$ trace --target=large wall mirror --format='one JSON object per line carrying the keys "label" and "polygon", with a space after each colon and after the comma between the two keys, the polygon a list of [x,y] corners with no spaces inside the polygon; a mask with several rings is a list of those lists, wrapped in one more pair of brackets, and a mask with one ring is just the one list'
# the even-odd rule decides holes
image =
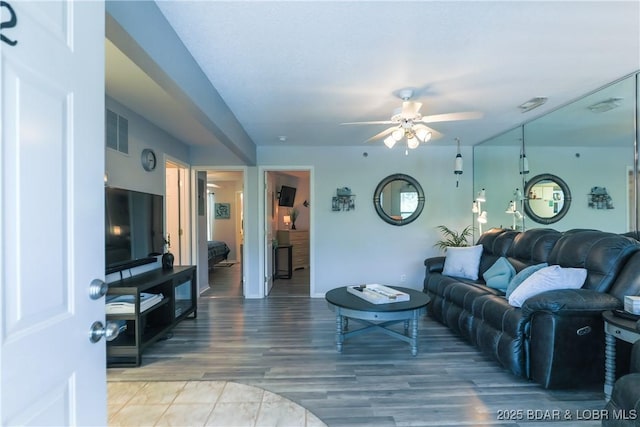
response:
{"label": "large wall mirror", "polygon": [[381,180],[374,191],[373,202],[376,211],[382,220],[390,224],[398,226],[409,224],[419,217],[424,207],[425,201],[424,191],[416,179],[410,176],[403,174],[393,174]]}
{"label": "large wall mirror", "polygon": [[[572,195],[570,206],[560,215],[552,217],[554,228],[562,231],[574,228],[592,228],[619,233],[637,230],[638,206],[635,154],[635,143],[638,132],[634,124],[640,106],[636,72],[555,110],[475,146],[474,151],[474,191],[486,188],[487,200],[482,209],[487,211],[488,226],[512,228],[525,229],[549,223],[547,218],[536,213],[525,189],[532,177],[548,174],[560,177]],[[512,201],[524,217],[516,223],[505,208]],[[528,161],[528,171],[522,169],[521,158],[524,153]],[[547,208],[558,209],[555,202],[546,200]],[[525,212],[526,204],[531,212]],[[539,200],[534,203],[542,205]]]}

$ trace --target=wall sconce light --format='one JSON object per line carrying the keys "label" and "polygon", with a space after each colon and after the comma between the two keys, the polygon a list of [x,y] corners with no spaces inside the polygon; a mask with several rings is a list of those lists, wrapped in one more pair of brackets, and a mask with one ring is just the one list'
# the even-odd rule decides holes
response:
{"label": "wall sconce light", "polygon": [[486,211],[482,211],[482,213],[478,216],[477,221],[478,223],[479,233],[482,234],[482,225],[487,223],[487,213]]}
{"label": "wall sconce light", "polygon": [[287,229],[289,229],[289,224],[291,223],[291,219],[290,215],[284,215],[283,217],[283,221]]}
{"label": "wall sconce light", "polygon": [[[510,201],[505,213],[513,215],[513,222],[512,229],[514,230],[518,230],[519,228],[516,222],[521,220],[524,218],[520,211],[517,210],[517,206],[515,201]],[[516,188],[516,192],[518,191]]]}
{"label": "wall sconce light", "polygon": [[516,188],[514,191],[513,195],[514,195],[516,201],[522,201],[524,198],[522,192],[519,188]]}
{"label": "wall sconce light", "polygon": [[483,211],[479,216],[477,220],[479,224],[486,224],[487,222],[487,212],[485,211]]}
{"label": "wall sconce light", "polygon": [[486,192],[484,188],[478,192],[478,194],[476,200],[479,202],[486,202]]}
{"label": "wall sconce light", "polygon": [[487,212],[482,210],[482,203],[486,201],[486,193],[484,188],[478,192],[477,198],[473,201],[472,206],[472,211],[474,214],[478,214],[477,220],[478,224],[478,228],[479,234],[482,234],[482,224],[487,224]]}

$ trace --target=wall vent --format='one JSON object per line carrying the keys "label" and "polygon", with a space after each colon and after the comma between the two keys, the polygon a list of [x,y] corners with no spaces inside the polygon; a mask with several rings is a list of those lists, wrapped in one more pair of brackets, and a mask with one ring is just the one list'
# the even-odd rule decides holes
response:
{"label": "wall vent", "polygon": [[128,147],[129,149],[128,138],[128,121],[127,119],[108,109],[106,109],[106,122],[105,126],[106,138],[106,147],[120,152],[125,154],[129,154]]}

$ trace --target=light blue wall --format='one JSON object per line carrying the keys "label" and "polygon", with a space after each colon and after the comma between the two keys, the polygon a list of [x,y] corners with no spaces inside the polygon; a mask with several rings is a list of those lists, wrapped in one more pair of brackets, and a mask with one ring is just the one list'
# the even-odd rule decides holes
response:
{"label": "light blue wall", "polygon": [[[162,195],[165,195],[165,172],[164,163],[166,155],[185,163],[189,162],[189,147],[182,142],[156,126],[137,113],[127,108],[110,97],[106,96],[105,102],[106,108],[122,116],[128,120],[129,138],[129,154],[126,155],[111,149],[106,149],[106,161],[105,168],[108,178],[107,185],[122,188]],[[141,153],[144,148],[150,148],[155,151],[158,164],[155,170],[148,172],[143,169],[141,163]]]}
{"label": "light blue wall", "polygon": [[[449,146],[423,146],[406,155],[401,147],[390,150],[385,147],[361,147],[303,148],[268,147],[258,148],[258,160],[261,168],[308,165],[312,169],[313,177],[310,193],[311,252],[312,274],[315,285],[313,296],[319,297],[332,288],[353,283],[376,283],[400,285],[421,290],[424,277],[424,258],[440,254],[433,244],[440,237],[435,227],[442,224],[459,229],[471,224],[472,173],[469,168],[461,177],[460,186],[456,188],[453,166],[456,150],[453,143]],[[374,190],[382,178],[395,173],[404,173],[416,178],[425,191],[426,203],[422,215],[412,223],[401,227],[390,225],[378,217],[372,202]],[[356,197],[356,210],[333,212],[331,208],[332,197],[336,195],[336,188],[349,186]],[[470,167],[471,148],[463,147],[462,153]],[[263,194],[258,194],[258,207],[263,201]],[[406,275],[406,282],[400,283],[401,275]]]}

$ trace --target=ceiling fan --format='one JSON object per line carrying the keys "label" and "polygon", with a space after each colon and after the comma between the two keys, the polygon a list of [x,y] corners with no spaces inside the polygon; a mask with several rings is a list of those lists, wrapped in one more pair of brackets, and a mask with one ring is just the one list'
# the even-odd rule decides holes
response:
{"label": "ceiling fan", "polygon": [[368,139],[367,142],[379,139],[385,137],[384,144],[391,149],[398,141],[406,137],[408,149],[413,149],[417,148],[421,142],[426,142],[433,138],[443,136],[439,132],[425,125],[425,123],[432,123],[450,121],[476,119],[482,117],[482,114],[477,112],[465,112],[441,114],[423,116],[419,111],[422,105],[420,102],[410,101],[414,91],[410,89],[404,89],[398,93],[403,101],[402,107],[395,110],[390,120],[382,121],[374,121],[342,123],[344,125],[357,125],[386,124],[391,126]]}

